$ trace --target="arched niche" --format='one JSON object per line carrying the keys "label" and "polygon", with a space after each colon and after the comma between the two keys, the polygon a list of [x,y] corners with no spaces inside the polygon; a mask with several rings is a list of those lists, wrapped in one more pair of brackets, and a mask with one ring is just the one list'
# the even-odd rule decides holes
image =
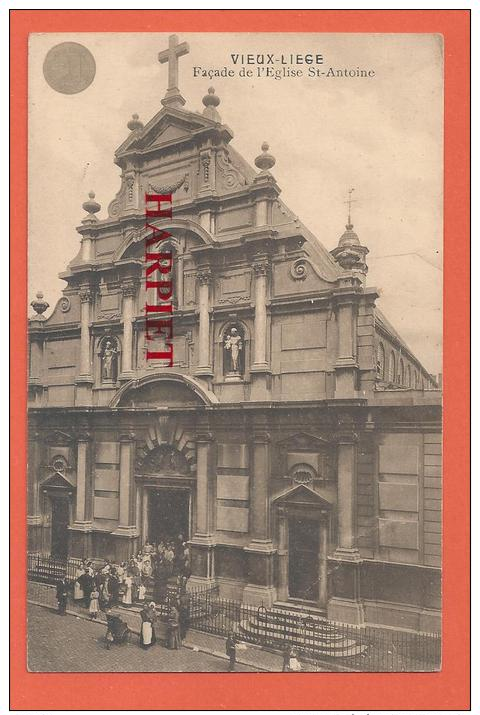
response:
{"label": "arched niche", "polygon": [[[249,380],[250,370],[250,348],[251,342],[249,329],[246,323],[233,316],[229,321],[224,321],[217,326],[215,336],[215,371],[216,377],[219,381],[232,382],[241,382]],[[236,370],[234,359],[236,357]]]}
{"label": "arched niche", "polygon": [[130,381],[117,392],[110,405],[112,407],[149,407],[156,408],[209,405],[219,402],[215,395],[189,376],[171,373],[149,375],[140,379]]}
{"label": "arched niche", "polygon": [[112,386],[117,385],[121,362],[121,345],[119,339],[113,335],[109,334],[98,338],[96,348],[96,359],[95,374],[97,383],[106,386]]}

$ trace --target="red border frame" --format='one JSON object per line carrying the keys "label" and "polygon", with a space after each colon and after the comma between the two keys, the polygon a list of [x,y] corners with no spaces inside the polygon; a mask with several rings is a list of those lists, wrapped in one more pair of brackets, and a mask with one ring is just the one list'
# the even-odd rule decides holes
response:
{"label": "red border frame", "polygon": [[[470,10],[199,10],[12,10],[11,15],[11,377],[11,565],[11,668],[11,709],[61,709],[246,709],[423,710],[470,709],[469,657],[469,413],[469,199]],[[27,243],[27,45],[29,32],[148,32],[160,29],[164,32],[227,32],[231,31],[288,32],[368,32],[441,33],[445,40],[445,258],[444,303],[445,346],[444,357],[445,494],[444,499],[444,644],[442,673],[410,674],[292,674],[286,678],[281,674],[44,674],[27,672],[25,619],[26,523],[26,283],[17,279],[25,274]]]}

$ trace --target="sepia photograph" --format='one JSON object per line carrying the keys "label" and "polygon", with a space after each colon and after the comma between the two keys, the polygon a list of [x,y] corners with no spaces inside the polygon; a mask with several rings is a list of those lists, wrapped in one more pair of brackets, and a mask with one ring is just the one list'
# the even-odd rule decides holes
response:
{"label": "sepia photograph", "polygon": [[444,45],[442,35],[430,33],[168,32],[30,33],[28,48],[28,307],[28,444],[27,665],[30,672],[433,672],[442,670],[442,365]]}

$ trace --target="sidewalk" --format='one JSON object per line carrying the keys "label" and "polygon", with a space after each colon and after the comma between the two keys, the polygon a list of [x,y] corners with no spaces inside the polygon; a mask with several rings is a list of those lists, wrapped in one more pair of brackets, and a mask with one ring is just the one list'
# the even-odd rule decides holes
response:
{"label": "sidewalk", "polygon": [[[248,643],[241,643],[240,648],[237,648],[237,663],[251,667],[260,672],[277,672],[282,671],[283,659],[282,653],[266,650],[259,646]],[[219,658],[226,661],[228,658],[225,652],[225,637],[205,633],[190,628],[184,643],[184,647]],[[29,589],[28,598],[29,603],[48,608],[52,610],[57,610],[57,605],[54,588],[41,584],[34,584],[35,588]],[[122,617],[127,623],[132,632],[139,634],[140,624],[139,612],[141,607],[137,606],[132,609],[117,607],[111,610]],[[101,611],[97,620],[91,621],[87,610],[82,606],[70,600],[66,614],[95,623],[104,628],[107,623],[104,615]],[[307,672],[316,672],[321,669],[308,662],[302,662],[303,670]]]}

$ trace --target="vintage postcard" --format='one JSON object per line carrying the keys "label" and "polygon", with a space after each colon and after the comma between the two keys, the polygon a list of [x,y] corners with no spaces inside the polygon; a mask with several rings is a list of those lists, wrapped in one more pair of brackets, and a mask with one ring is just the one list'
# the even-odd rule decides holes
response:
{"label": "vintage postcard", "polygon": [[26,514],[27,669],[32,673],[296,673],[325,674],[428,673],[440,677],[445,665],[442,645],[442,509],[444,162],[445,38],[441,32],[341,31],[194,31],[174,22],[142,30],[31,31],[28,40],[28,461]]}

